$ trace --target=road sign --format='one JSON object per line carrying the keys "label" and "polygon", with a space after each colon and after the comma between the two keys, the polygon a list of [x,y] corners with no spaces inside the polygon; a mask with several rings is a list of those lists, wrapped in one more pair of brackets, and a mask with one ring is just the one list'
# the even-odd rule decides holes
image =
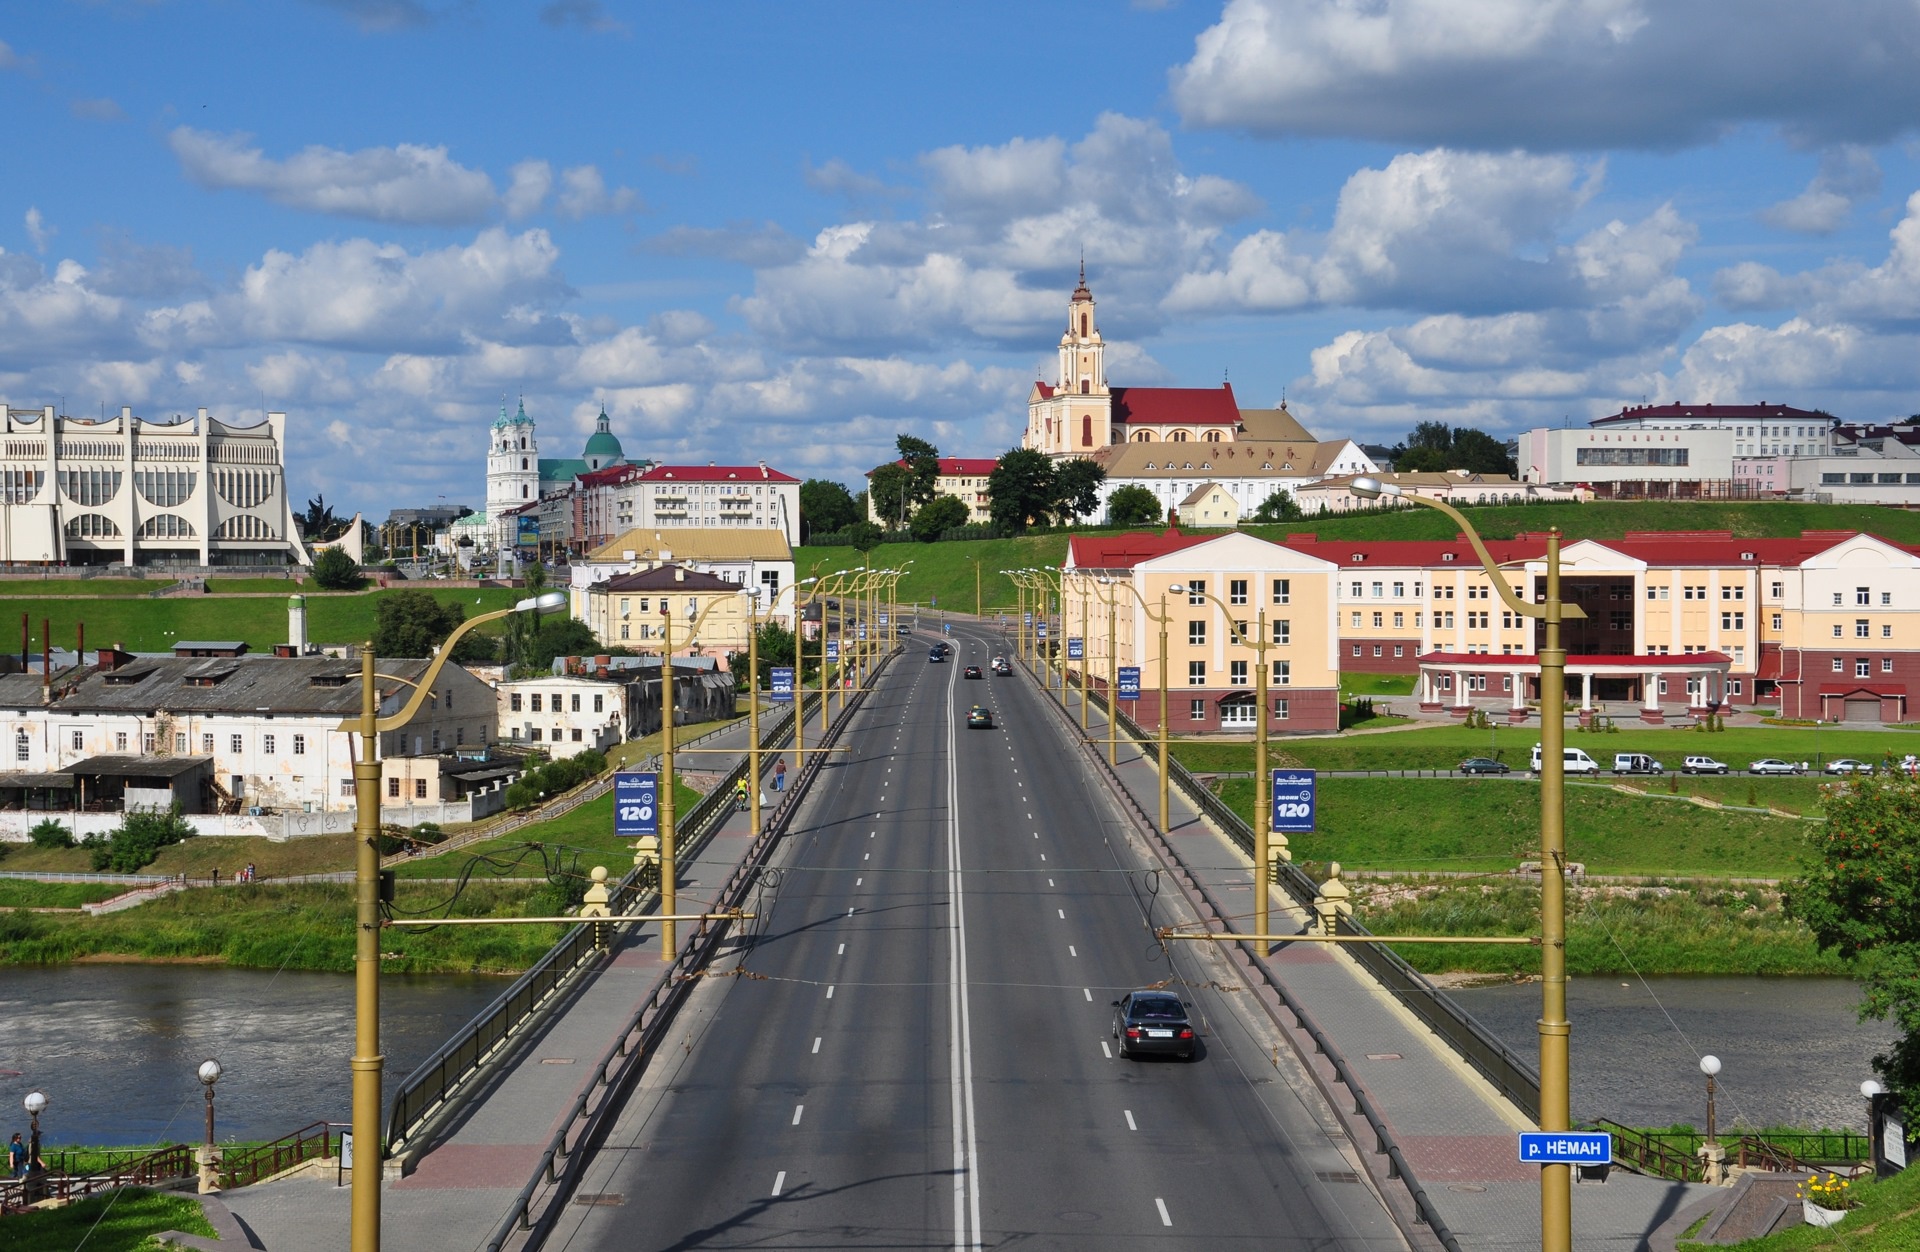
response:
{"label": "road sign", "polygon": [[773,667],[770,672],[771,676],[771,699],[776,702],[791,702],[794,696],[795,670],[791,667]]}
{"label": "road sign", "polygon": [[1067,642],[1067,654],[1069,659],[1077,660],[1084,659],[1084,640],[1077,637],[1070,637]]}
{"label": "road sign", "polygon": [[1117,670],[1118,699],[1137,701],[1140,697],[1140,685],[1141,671],[1139,666],[1120,666]]}
{"label": "road sign", "polygon": [[617,837],[626,838],[658,834],[657,774],[651,772],[621,771],[615,775],[615,833]]}
{"label": "road sign", "polygon": [[1612,1160],[1611,1135],[1605,1132],[1583,1132],[1557,1131],[1553,1132],[1520,1132],[1518,1136],[1518,1158],[1521,1163],[1536,1164],[1568,1163],[1573,1164],[1607,1164]]}
{"label": "road sign", "polygon": [[835,640],[828,640],[826,644],[826,661],[833,662],[839,660],[839,641]]}
{"label": "road sign", "polygon": [[1271,773],[1271,829],[1280,832],[1312,832],[1315,828],[1316,775],[1314,771],[1273,769]]}
{"label": "road sign", "polygon": [[1043,640],[1048,639],[1048,629],[1047,624],[1043,621],[1036,626],[1037,638]]}
{"label": "road sign", "polygon": [[883,627],[889,624],[889,614],[881,611],[878,615],[878,625]]}
{"label": "road sign", "polygon": [[943,624],[943,634],[951,634],[951,623]]}
{"label": "road sign", "polygon": [[1033,625],[1033,614],[1027,611],[1024,615],[1024,624],[1028,626]]}
{"label": "road sign", "polygon": [[857,629],[857,640],[864,642],[867,638],[867,624],[863,622],[858,624]]}

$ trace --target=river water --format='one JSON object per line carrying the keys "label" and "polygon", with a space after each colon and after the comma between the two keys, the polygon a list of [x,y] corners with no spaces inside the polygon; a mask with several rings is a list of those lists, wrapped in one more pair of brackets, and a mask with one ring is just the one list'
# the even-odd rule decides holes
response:
{"label": "river water", "polygon": [[[1701,1054],[1715,1054],[1724,1065],[1717,1079],[1719,1125],[1866,1129],[1866,1109],[1858,1085],[1872,1076],[1871,1058],[1893,1040],[1890,1023],[1856,1020],[1859,987],[1849,980],[1816,978],[1666,977],[1641,980],[1578,977],[1568,984],[1573,1119],[1605,1117],[1630,1126],[1663,1126],[1681,1122],[1705,1126],[1705,1079],[1697,1066]],[[1532,983],[1456,990],[1452,994],[1464,1007],[1523,1057],[1537,1061],[1541,986]]]}
{"label": "river water", "polygon": [[[318,1120],[348,1121],[354,1009],[352,976],[183,965],[85,965],[10,967],[0,972],[0,1072],[0,1098],[0,1131],[27,1130],[21,1101],[29,1090],[44,1091],[51,1103],[40,1119],[46,1143],[116,1145],[202,1139],[205,1098],[195,1070],[209,1056],[219,1059],[224,1072],[216,1087],[217,1135],[222,1139],[273,1139]],[[382,1044],[387,1092],[509,983],[500,977],[390,975],[382,977]]]}

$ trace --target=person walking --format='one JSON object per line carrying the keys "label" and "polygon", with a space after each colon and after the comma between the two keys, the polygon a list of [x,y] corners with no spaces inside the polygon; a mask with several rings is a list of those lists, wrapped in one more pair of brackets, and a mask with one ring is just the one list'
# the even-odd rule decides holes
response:
{"label": "person walking", "polygon": [[787,772],[787,767],[783,757],[777,757],[773,770],[774,788],[776,794],[784,791],[784,783]]}
{"label": "person walking", "polygon": [[17,1179],[25,1174],[27,1163],[27,1149],[19,1132],[14,1132],[8,1145],[9,1159],[9,1176]]}

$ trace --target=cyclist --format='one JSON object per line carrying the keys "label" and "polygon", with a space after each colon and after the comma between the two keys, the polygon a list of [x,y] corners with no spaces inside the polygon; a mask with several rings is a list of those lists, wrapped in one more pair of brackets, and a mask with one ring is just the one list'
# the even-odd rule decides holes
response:
{"label": "cyclist", "polygon": [[743,778],[736,783],[734,792],[737,808],[744,810],[749,804],[748,782]]}

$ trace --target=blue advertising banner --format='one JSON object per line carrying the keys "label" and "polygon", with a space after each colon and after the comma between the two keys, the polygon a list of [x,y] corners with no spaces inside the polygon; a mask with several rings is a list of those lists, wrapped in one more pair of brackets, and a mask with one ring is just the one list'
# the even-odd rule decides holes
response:
{"label": "blue advertising banner", "polygon": [[530,516],[520,516],[516,521],[516,545],[522,548],[538,548],[541,540],[540,522],[538,517]]}
{"label": "blue advertising banner", "polygon": [[1037,638],[1043,640],[1048,638],[1048,627],[1045,621],[1038,623],[1036,628],[1037,632]]}
{"label": "blue advertising banner", "polygon": [[1273,769],[1271,773],[1271,829],[1280,832],[1312,832],[1315,828],[1316,775],[1314,771]]}
{"label": "blue advertising banner", "polygon": [[863,622],[858,624],[857,629],[857,640],[863,642],[867,640],[867,624]]}
{"label": "blue advertising banner", "polygon": [[1026,612],[1024,615],[1024,624],[1030,627],[1033,623],[1034,615],[1030,612]]}
{"label": "blue advertising banner", "polygon": [[1067,654],[1069,659],[1079,660],[1084,658],[1084,641],[1077,637],[1070,637],[1067,642]]}
{"label": "blue advertising banner", "polygon": [[1566,1163],[1579,1164],[1605,1164],[1611,1162],[1611,1133],[1557,1131],[1553,1132],[1520,1132],[1518,1136],[1518,1160],[1523,1163],[1538,1164]]}
{"label": "blue advertising banner", "polygon": [[617,837],[626,838],[658,834],[657,774],[650,772],[622,771],[615,775],[615,832]]}
{"label": "blue advertising banner", "polygon": [[828,640],[826,644],[826,660],[830,662],[838,661],[839,657],[839,641],[835,640]]}
{"label": "blue advertising banner", "polygon": [[1140,697],[1141,668],[1137,666],[1120,666],[1117,670],[1118,699],[1137,701]]}
{"label": "blue advertising banner", "polygon": [[794,699],[795,671],[793,667],[772,667],[770,672],[771,688],[771,699],[776,702],[790,702]]}

